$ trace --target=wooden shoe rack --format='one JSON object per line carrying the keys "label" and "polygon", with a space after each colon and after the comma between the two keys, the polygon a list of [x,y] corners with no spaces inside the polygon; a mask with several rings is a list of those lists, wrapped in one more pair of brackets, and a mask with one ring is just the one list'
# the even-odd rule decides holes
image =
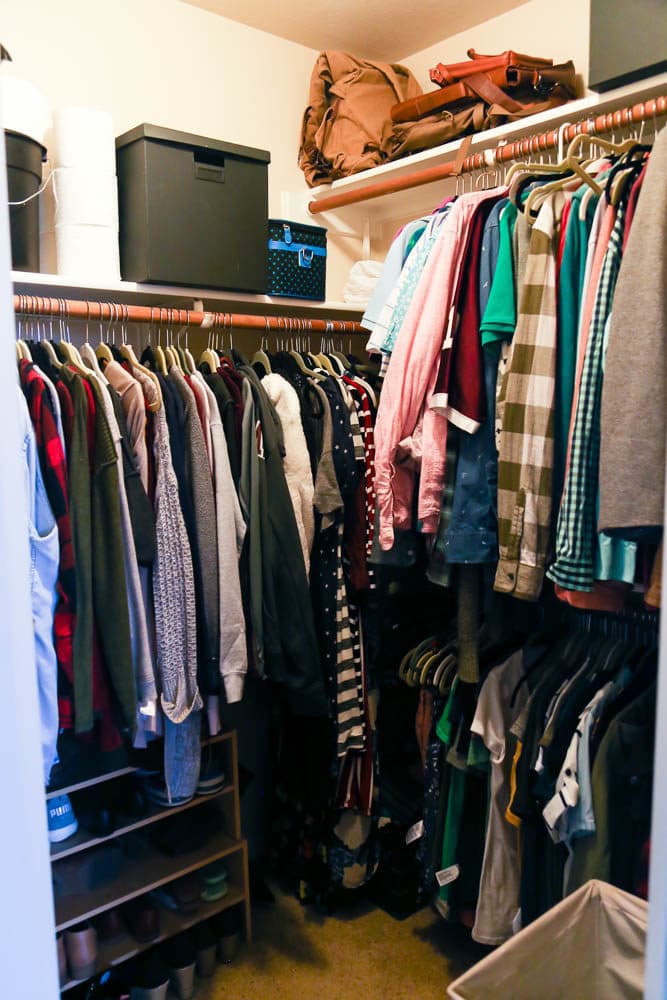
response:
{"label": "wooden shoe rack", "polygon": [[[227,777],[224,788],[212,794],[197,796],[186,804],[170,808],[151,807],[141,818],[126,818],[108,837],[95,837],[81,828],[76,835],[61,843],[51,845],[51,852],[56,928],[59,932],[95,918],[107,910],[118,907],[223,858],[229,875],[227,895],[214,902],[200,901],[197,911],[186,915],[160,907],[160,935],[148,943],[139,943],[128,933],[110,942],[98,941],[98,972],[122,963],[180,932],[236,905],[243,911],[246,942],[252,935],[249,889],[247,842],[241,836],[240,801],[236,731],[203,740],[203,747],[218,743],[222,766]],[[208,802],[220,816],[203,847],[174,855],[163,853],[151,843],[149,836],[151,826],[177,814],[192,810],[192,819],[196,820],[196,811]],[[47,793],[47,799],[64,793],[72,795],[94,786],[123,780],[137,771],[135,767],[124,767]],[[93,888],[79,891],[92,862],[98,861]],[[115,851],[114,863],[109,866],[109,878],[104,875],[104,851]],[[61,983],[61,992],[65,994],[83,981],[70,979]]]}

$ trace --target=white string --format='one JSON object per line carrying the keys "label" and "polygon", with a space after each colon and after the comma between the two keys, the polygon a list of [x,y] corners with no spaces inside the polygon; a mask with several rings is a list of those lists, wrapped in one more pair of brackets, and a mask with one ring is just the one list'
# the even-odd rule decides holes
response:
{"label": "white string", "polygon": [[[11,201],[8,203],[10,207],[18,207],[26,204],[41,194],[51,182],[57,170],[57,168],[50,172],[47,178],[35,193],[20,201]],[[54,188],[54,197],[55,195],[55,186]]]}

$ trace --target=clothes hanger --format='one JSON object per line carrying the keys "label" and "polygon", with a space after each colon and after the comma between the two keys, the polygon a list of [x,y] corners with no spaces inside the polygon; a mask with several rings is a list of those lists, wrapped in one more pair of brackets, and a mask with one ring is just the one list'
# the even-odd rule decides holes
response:
{"label": "clothes hanger", "polygon": [[[100,340],[98,345],[95,349],[96,357],[101,361],[108,363],[115,360],[108,342],[104,342],[101,335],[102,331],[100,326]],[[110,323],[107,329],[107,341],[109,336]]]}
{"label": "clothes hanger", "polygon": [[[272,370],[270,360],[268,355],[264,349],[266,337],[263,335],[259,350],[255,352],[251,360],[251,366],[259,365],[264,369],[266,374],[270,374]],[[270,325],[268,317],[265,317],[266,336],[268,337],[268,334],[270,330]]]}
{"label": "clothes hanger", "polygon": [[32,360],[29,350],[21,336],[22,331],[21,326],[21,320],[20,316],[23,306],[23,297],[19,295],[19,308],[16,320],[16,331],[17,335],[16,344],[17,363],[23,360]]}
{"label": "clothes hanger", "polygon": [[[44,348],[49,358],[49,360],[52,366],[58,369],[62,368],[62,362],[56,353],[52,340],[45,337],[42,342]],[[61,324],[63,322],[61,317]]]}
{"label": "clothes hanger", "polygon": [[185,332],[185,344],[183,348],[185,358],[185,362],[190,374],[194,374],[197,370],[194,358],[189,348],[189,326],[186,321]]}
{"label": "clothes hanger", "polygon": [[[99,364],[98,358],[89,341],[89,315],[90,311],[88,306],[87,313],[85,335],[85,341],[81,348],[80,352],[82,359],[89,369],[94,372],[103,383],[107,385],[108,381]],[[101,334],[101,321],[100,323],[100,336]],[[111,325],[112,319],[110,319],[109,326]],[[108,328],[107,330],[107,339],[108,337]]]}
{"label": "clothes hanger", "polygon": [[[339,360],[345,371],[349,370],[350,366],[350,362],[349,360],[342,351],[342,337],[341,340],[341,349],[339,350],[332,349],[330,352],[330,357],[336,358]],[[346,323],[343,320],[343,328],[345,332]],[[331,332],[333,333],[334,326],[332,322],[331,325]]]}
{"label": "clothes hanger", "polygon": [[23,296],[19,296],[19,314],[17,317],[17,330],[18,336],[16,342],[17,361],[23,360],[32,361],[32,357],[28,346],[22,338],[21,335],[22,332],[21,325],[20,313],[23,306]]}
{"label": "clothes hanger", "polygon": [[[81,374],[88,375],[89,371],[83,361],[78,350],[71,340],[71,333],[69,329],[69,325],[65,325],[64,320],[61,323],[61,339],[58,344],[64,352],[69,363],[79,370]],[[64,300],[59,300],[61,308],[61,316],[64,314],[65,308]]]}
{"label": "clothes hanger", "polygon": [[[167,360],[164,351],[159,342],[159,323],[156,330],[156,345],[154,351],[158,368],[161,374],[166,377],[168,373]],[[151,323],[153,323],[153,308],[151,305]]]}
{"label": "clothes hanger", "polygon": [[[165,348],[165,352],[167,363],[169,369],[174,368],[182,374],[183,374],[179,356],[177,352],[169,341],[171,338],[171,330],[170,323],[171,313],[169,310],[167,314],[166,337],[168,342]],[[162,309],[160,309],[160,314],[161,316]]]}
{"label": "clothes hanger", "polygon": [[132,346],[127,339],[127,329],[129,317],[129,307],[124,304],[119,307],[122,312],[122,317],[121,332],[122,340],[120,350],[122,355],[129,362],[132,372],[138,371],[148,376],[156,390],[156,399],[147,401],[148,409],[152,412],[156,412],[162,407],[162,393],[160,384],[157,375],[138,360]]}
{"label": "clothes hanger", "polygon": [[208,328],[208,341],[206,347],[200,356],[200,366],[207,365],[210,369],[211,373],[216,373],[220,363],[219,355],[214,351],[211,342],[212,330],[216,320],[217,314],[211,314],[205,313],[202,319],[201,328]]}
{"label": "clothes hanger", "polygon": [[123,357],[129,362],[131,367],[140,367],[140,364],[136,356],[132,346],[127,340],[127,321],[129,317],[129,307],[123,304],[122,309],[123,323],[121,329],[122,335],[122,339],[120,347],[120,351]]}

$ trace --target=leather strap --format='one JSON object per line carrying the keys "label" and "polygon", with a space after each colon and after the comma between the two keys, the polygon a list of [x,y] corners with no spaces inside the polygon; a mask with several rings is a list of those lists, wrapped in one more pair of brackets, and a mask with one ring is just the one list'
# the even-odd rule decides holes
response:
{"label": "leather strap", "polygon": [[465,82],[480,98],[490,105],[498,105],[506,110],[508,114],[516,114],[524,110],[523,105],[511,98],[484,74],[474,74],[467,77]]}

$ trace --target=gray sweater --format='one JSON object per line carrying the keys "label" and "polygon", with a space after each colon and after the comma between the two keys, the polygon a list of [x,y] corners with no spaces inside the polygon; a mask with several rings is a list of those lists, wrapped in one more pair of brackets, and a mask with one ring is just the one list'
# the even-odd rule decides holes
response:
{"label": "gray sweater", "polygon": [[650,541],[659,539],[664,518],[667,392],[667,130],[663,129],[656,140],[647,169],[620,270],[614,297],[602,395],[599,530],[632,539]]}

